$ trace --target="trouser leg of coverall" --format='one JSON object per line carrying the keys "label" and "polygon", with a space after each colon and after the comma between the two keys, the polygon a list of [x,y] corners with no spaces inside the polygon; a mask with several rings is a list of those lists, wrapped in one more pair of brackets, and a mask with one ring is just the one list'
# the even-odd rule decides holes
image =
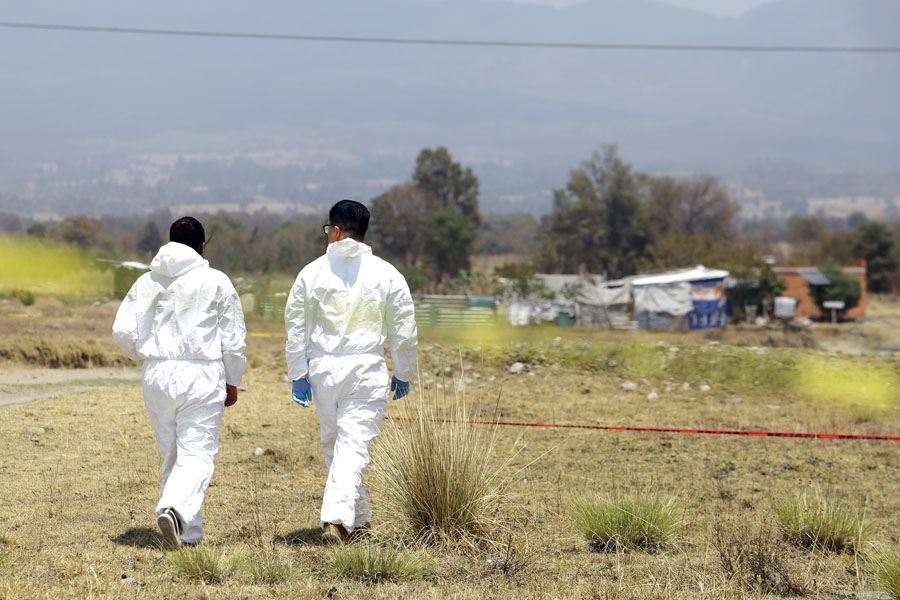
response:
{"label": "trouser leg of coverall", "polygon": [[344,399],[331,397],[327,391],[321,389],[316,396],[316,408],[320,426],[320,435],[328,476],[324,493],[320,519],[322,523],[341,523],[349,532],[370,521],[371,515],[363,482],[366,468],[369,462],[369,446],[372,439],[379,434],[387,403],[387,399]]}
{"label": "trouser leg of coverall", "polygon": [[162,470],[161,497],[156,510],[157,517],[167,508],[174,508],[182,523],[182,541],[189,543],[198,542],[203,536],[201,507],[211,478],[218,449],[218,432],[224,410],[224,370],[219,362],[198,363],[189,361],[153,361],[157,363],[145,369],[144,385],[145,405],[156,435],[163,461]]}

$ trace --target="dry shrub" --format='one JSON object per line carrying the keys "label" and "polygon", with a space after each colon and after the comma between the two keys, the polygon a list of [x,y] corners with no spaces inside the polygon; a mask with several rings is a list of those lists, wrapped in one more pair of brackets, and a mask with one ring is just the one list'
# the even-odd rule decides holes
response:
{"label": "dry shrub", "polygon": [[27,337],[16,339],[7,339],[0,341],[0,359],[54,368],[83,368],[128,365],[133,363],[120,353],[110,351],[91,339],[65,338],[55,340]]}
{"label": "dry shrub", "polygon": [[791,595],[801,594],[804,590],[791,578],[785,563],[785,548],[780,542],[778,532],[752,527],[747,523],[739,524],[729,521],[718,521],[715,526],[713,544],[718,554],[720,565],[727,579],[734,582],[747,591],[764,594]]}
{"label": "dry shrub", "polygon": [[466,424],[466,410],[458,403],[448,419],[438,418],[420,397],[412,410],[407,410],[402,419],[390,421],[373,449],[373,489],[380,498],[383,514],[388,525],[408,538],[427,543],[460,543],[471,544],[489,537],[494,525],[493,518],[505,484],[508,479],[508,464],[497,465],[493,459],[496,427]]}

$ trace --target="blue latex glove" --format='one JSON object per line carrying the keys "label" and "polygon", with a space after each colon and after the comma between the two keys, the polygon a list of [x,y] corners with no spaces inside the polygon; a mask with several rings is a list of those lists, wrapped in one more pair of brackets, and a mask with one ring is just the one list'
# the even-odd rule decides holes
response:
{"label": "blue latex glove", "polygon": [[292,382],[292,399],[297,403],[304,407],[308,408],[310,406],[311,396],[311,389],[307,378],[302,378]]}
{"label": "blue latex glove", "polygon": [[405,397],[408,394],[410,386],[409,382],[406,382],[398,379],[394,376],[392,376],[391,385],[391,391],[395,391],[393,398],[395,400]]}

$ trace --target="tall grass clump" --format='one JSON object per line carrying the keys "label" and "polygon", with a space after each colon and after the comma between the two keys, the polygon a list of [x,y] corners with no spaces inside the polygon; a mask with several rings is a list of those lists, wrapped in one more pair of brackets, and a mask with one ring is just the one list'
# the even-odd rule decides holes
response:
{"label": "tall grass clump", "polygon": [[190,547],[184,547],[174,552],[169,552],[166,556],[168,561],[180,575],[190,580],[213,584],[223,581],[229,570],[229,565],[223,550],[209,546],[194,546]]}
{"label": "tall grass clump", "polygon": [[896,600],[900,600],[900,551],[895,551],[892,553],[888,553],[877,559],[877,576],[883,588],[890,596]]}
{"label": "tall grass clump", "polygon": [[592,550],[599,552],[634,549],[653,550],[663,549],[673,542],[676,530],[682,521],[683,510],[679,503],[672,499],[619,495],[605,498],[585,497],[575,500],[570,511],[576,532],[588,541]]}
{"label": "tall grass clump", "polygon": [[412,551],[393,546],[382,546],[371,540],[360,543],[340,546],[332,550],[332,570],[340,575],[361,580],[367,583],[378,583],[384,581],[412,580],[426,578],[434,572],[434,563],[423,551]]}
{"label": "tall grass clump", "polygon": [[777,499],[773,504],[773,510],[786,540],[802,548],[838,552],[856,552],[871,534],[871,525],[859,516],[859,511],[839,503],[818,496],[811,500],[805,495],[797,497]]}
{"label": "tall grass clump", "polygon": [[459,403],[448,419],[439,419],[420,397],[413,409],[407,411],[402,420],[395,420],[388,423],[373,450],[373,489],[379,497],[387,523],[408,538],[427,543],[457,542],[470,543],[487,537],[494,524],[492,520],[506,477],[506,465],[497,466],[493,459],[496,428],[466,424],[466,410]]}

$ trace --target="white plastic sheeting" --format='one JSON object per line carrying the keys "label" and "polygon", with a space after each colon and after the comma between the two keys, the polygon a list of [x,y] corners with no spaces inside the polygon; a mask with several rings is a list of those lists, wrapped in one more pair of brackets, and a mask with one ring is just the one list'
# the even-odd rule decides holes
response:
{"label": "white plastic sheeting", "polygon": [[544,299],[528,299],[524,300],[514,300],[509,303],[507,317],[509,324],[513,326],[524,326],[530,324],[538,324],[544,321],[555,321],[561,312],[566,312],[574,315],[575,311],[574,303],[567,303]]}
{"label": "white plastic sheeting", "polygon": [[677,281],[673,282],[639,286],[635,285],[633,289],[636,313],[648,312],[653,313],[666,313],[673,316],[684,316],[693,311],[693,305],[691,295],[691,286],[689,281]]}

